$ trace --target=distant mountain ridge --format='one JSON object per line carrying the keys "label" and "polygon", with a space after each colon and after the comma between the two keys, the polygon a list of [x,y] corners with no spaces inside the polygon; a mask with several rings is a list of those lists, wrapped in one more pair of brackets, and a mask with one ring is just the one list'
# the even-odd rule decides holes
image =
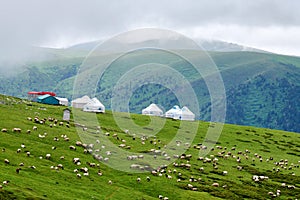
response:
{"label": "distant mountain ridge", "polygon": [[[209,51],[225,52],[244,51],[254,52],[267,53],[271,53],[266,51],[250,47],[228,42],[218,40],[204,39],[199,39],[194,41],[204,49],[204,50]],[[66,49],[76,50],[79,50],[90,51],[94,48],[99,44],[100,44],[105,41],[98,40],[97,41],[93,41],[84,43],[77,44],[70,47]],[[150,43],[155,43],[155,41],[153,41],[147,40],[149,41],[144,41],[145,44],[150,45],[152,44]]]}
{"label": "distant mountain ridge", "polygon": [[[300,132],[300,57],[286,56],[263,52],[259,50],[219,41],[207,41],[201,43],[218,67],[223,78],[227,99],[227,111],[226,122],[234,124],[247,125]],[[20,97],[26,98],[28,91],[33,90],[40,91],[44,90],[56,92],[58,96],[66,97],[71,100],[73,91],[74,80],[82,63],[89,51],[97,45],[99,41],[76,45],[66,49],[43,49],[43,59],[33,60],[29,63],[22,65],[23,71],[12,76],[0,76],[0,93]],[[209,121],[211,108],[209,93],[203,79],[193,75],[195,74],[188,63],[171,56],[167,56],[161,53],[154,51],[142,60],[135,55],[127,56],[123,63],[115,62],[104,75],[108,81],[104,82],[97,86],[96,95],[109,110],[113,84],[122,72],[144,62],[148,62],[151,56],[151,62],[163,63],[172,67],[185,76],[196,90],[199,99],[200,113],[200,119]],[[130,112],[140,113],[141,109],[153,102],[163,106],[166,110],[178,103],[175,95],[161,85],[145,85],[135,91],[130,102]],[[141,42],[150,46],[158,41],[152,40]],[[99,61],[106,60],[104,56],[99,54],[97,58]],[[95,72],[92,65],[88,72],[92,74]],[[172,47],[172,43],[165,42],[165,46]],[[133,48],[141,43],[130,43]],[[193,55],[197,56],[198,52],[190,51]]]}

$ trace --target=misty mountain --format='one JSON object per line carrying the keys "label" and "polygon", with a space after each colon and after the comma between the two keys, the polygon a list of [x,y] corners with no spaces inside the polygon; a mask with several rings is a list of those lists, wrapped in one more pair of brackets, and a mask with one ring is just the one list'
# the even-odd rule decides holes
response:
{"label": "misty mountain", "polygon": [[[267,53],[254,49],[248,49],[239,45],[232,44],[216,41],[208,41],[202,45],[209,50],[209,54],[218,67],[222,76],[226,93],[227,108],[226,113],[226,122],[234,124],[247,125],[300,132],[300,106],[299,102],[300,94],[300,58]],[[27,91],[52,91],[63,97],[72,98],[74,82],[79,73],[97,74],[97,66],[91,66],[85,72],[79,69],[89,51],[98,43],[92,42],[74,46],[66,49],[42,49],[42,57],[38,60],[32,60],[22,65],[22,70],[10,76],[0,76],[0,93],[20,97],[27,98]],[[95,94],[109,110],[113,88],[123,74],[136,66],[146,63],[160,63],[171,67],[183,75],[195,91],[198,98],[200,113],[199,119],[207,121],[211,120],[211,108],[210,95],[204,79],[198,75],[189,63],[165,52],[159,51],[147,51],[143,50],[133,54],[129,54],[112,63],[99,80],[98,85],[95,86]],[[139,86],[132,94],[129,104],[130,112],[138,113],[152,102],[159,104],[166,110],[179,103],[177,97],[167,88],[159,84],[148,84]],[[95,54],[95,59],[99,62],[106,62],[113,54]],[[151,46],[158,42],[154,40],[141,41],[143,45]],[[199,56],[199,52],[182,49],[193,56]],[[142,44],[141,42],[133,43],[128,47],[133,48]],[[169,48],[175,44],[166,42],[163,44]],[[131,88],[134,84],[129,82],[125,87]],[[86,93],[88,88],[83,88],[82,95]],[[185,42],[181,40],[172,42]],[[166,78],[166,83],[171,81]],[[114,48],[121,44],[116,44]]]}
{"label": "misty mountain", "polygon": [[[199,39],[194,41],[202,48],[207,51],[227,52],[242,51],[256,52],[265,53],[269,53],[269,52],[262,50],[237,44],[218,40],[204,39]],[[90,51],[98,45],[104,42],[105,41],[98,40],[96,41],[95,41],[74,45],[68,48],[69,49],[73,50]],[[158,42],[158,40],[146,40],[148,41],[143,41],[143,45],[146,46],[152,46]],[[176,43],[177,47],[183,44],[179,41],[176,41]],[[169,45],[171,44],[166,44],[167,49],[168,48],[172,48],[173,47]]]}

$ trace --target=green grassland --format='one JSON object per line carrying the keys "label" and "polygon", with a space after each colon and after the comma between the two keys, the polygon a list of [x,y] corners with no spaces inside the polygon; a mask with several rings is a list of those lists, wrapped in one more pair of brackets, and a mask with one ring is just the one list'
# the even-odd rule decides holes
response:
{"label": "green grassland", "polygon": [[[0,199],[158,199],[159,195],[173,199],[269,199],[274,198],[267,193],[272,192],[276,194],[276,190],[281,190],[281,195],[275,199],[300,199],[300,152],[300,135],[296,133],[267,129],[226,124],[219,139],[215,141],[215,148],[206,155],[202,151],[193,147],[210,141],[205,137],[208,128],[218,127],[218,124],[201,121],[197,122],[186,122],[189,128],[199,124],[197,133],[190,144],[188,144],[185,154],[192,154],[192,159],[176,159],[170,163],[162,177],[152,175],[149,171],[134,170],[130,172],[119,171],[108,166],[111,160],[106,163],[95,160],[92,154],[84,153],[84,148],[75,145],[76,141],[90,141],[95,143],[96,139],[100,140],[100,146],[107,139],[117,146],[122,143],[121,139],[126,140],[126,145],[132,147],[126,150],[128,155],[136,155],[145,154],[151,149],[164,150],[182,127],[180,121],[168,119],[157,118],[153,119],[137,114],[130,114],[131,119],[123,113],[113,113],[109,111],[104,114],[97,114],[96,117],[99,121],[101,131],[96,131],[95,124],[86,121],[87,132],[75,127],[76,120],[71,117],[69,129],[65,121],[63,126],[49,126],[54,123],[47,120],[44,125],[30,121],[26,117],[42,119],[52,117],[63,123],[62,114],[64,107],[32,103],[25,100],[0,95],[0,129],[6,128],[8,132],[0,132],[0,186]],[[133,136],[134,129],[129,129],[131,134],[126,133],[115,123],[118,118],[138,125],[146,133],[152,133],[148,126],[152,120],[165,120],[162,129],[154,136],[149,136],[142,145],[140,138]],[[78,178],[73,170],[88,167],[90,176],[83,176]],[[196,159],[202,155],[207,158],[218,158],[217,167],[211,163]],[[260,175],[269,176],[268,180],[257,182],[252,181],[252,175]],[[190,169],[173,166],[174,162],[180,164],[191,164]],[[275,166],[274,162],[280,162],[281,158],[286,161],[283,167]],[[80,158],[82,164],[78,166],[72,162],[73,158]],[[82,112],[82,120],[95,114]],[[226,160],[223,156],[218,156],[223,150],[225,154],[232,153]],[[283,187],[282,183],[295,186],[294,190]],[[13,132],[12,128],[22,128],[21,133]],[[185,135],[192,134],[192,130],[186,128]],[[165,156],[157,155],[158,161],[163,161]],[[63,169],[50,169],[59,165],[63,164]],[[87,162],[99,164],[95,167],[90,167]],[[192,191],[187,184],[192,184],[196,191]],[[44,158],[48,153],[52,154],[50,159]],[[147,157],[140,161],[140,163],[147,163]],[[67,135],[69,140],[65,141],[62,135]],[[212,183],[219,183],[219,187],[213,187]],[[107,148],[99,151],[104,155]],[[37,137],[46,133],[46,138]],[[69,149],[71,145],[75,146],[76,150]],[[241,157],[241,163],[237,162],[237,157]],[[3,159],[9,159],[9,164],[5,163]],[[166,178],[165,174],[171,175],[171,179]],[[98,171],[102,171],[102,176],[97,175]],[[238,170],[236,166],[241,166],[243,170]],[[16,168],[21,168],[20,172],[16,173]],[[73,110],[74,113],[80,113],[80,110]],[[198,181],[190,182],[191,177]],[[37,126],[37,130],[33,131],[33,126]],[[26,148],[21,148],[21,144],[25,144]],[[9,180],[7,185],[1,182]],[[145,180],[148,175],[151,181]],[[55,136],[60,141],[54,141]],[[30,151],[30,157],[25,153]],[[229,173],[223,176],[225,170]],[[20,147],[21,153],[16,152]],[[142,181],[137,182],[138,176]],[[24,162],[24,166],[18,165]],[[118,137],[112,135],[117,133]],[[263,159],[260,162],[259,156]],[[31,130],[29,134],[25,132]],[[199,170],[203,166],[203,171]],[[109,136],[104,135],[108,132]],[[107,183],[111,180],[112,184]]]}

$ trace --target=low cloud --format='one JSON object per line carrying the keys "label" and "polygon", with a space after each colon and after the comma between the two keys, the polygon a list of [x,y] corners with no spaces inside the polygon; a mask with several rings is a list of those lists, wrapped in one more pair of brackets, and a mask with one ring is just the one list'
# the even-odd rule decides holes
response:
{"label": "low cloud", "polygon": [[121,32],[139,28],[148,27],[165,28],[180,32],[195,38],[202,36],[238,43],[280,53],[300,55],[298,48],[299,44],[300,15],[298,10],[300,2],[296,1],[281,1],[277,0],[247,1],[230,0],[222,1],[197,1],[189,0],[161,1],[157,0],[151,1],[142,0],[138,1],[125,0],[121,1],[110,1],[92,0],[88,1],[70,0],[63,1],[55,0],[40,1],[36,0],[18,1],[0,1],[0,22],[1,26],[0,39],[1,46],[0,51],[0,61],[8,63],[24,60],[30,53],[31,46],[67,47],[73,44],[97,39],[108,38]]}

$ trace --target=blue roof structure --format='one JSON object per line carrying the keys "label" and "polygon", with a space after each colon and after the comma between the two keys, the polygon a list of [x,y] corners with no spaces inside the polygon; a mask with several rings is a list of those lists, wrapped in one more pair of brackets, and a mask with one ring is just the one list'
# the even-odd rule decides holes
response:
{"label": "blue roof structure", "polygon": [[45,104],[55,105],[59,105],[59,100],[55,97],[48,94],[42,96],[40,96],[37,98],[37,102]]}

